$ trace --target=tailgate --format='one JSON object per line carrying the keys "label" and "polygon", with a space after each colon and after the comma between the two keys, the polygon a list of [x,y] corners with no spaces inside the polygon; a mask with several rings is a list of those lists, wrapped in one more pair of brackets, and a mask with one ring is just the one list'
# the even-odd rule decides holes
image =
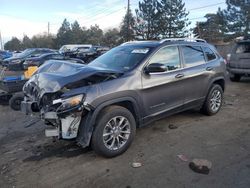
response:
{"label": "tailgate", "polygon": [[242,69],[250,69],[250,42],[243,42],[245,43],[241,43],[237,44],[234,50],[234,52],[231,56],[230,65],[230,67]]}

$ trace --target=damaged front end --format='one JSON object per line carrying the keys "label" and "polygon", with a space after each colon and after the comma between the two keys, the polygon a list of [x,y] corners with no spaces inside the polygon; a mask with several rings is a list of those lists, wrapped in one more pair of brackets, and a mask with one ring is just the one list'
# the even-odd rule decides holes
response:
{"label": "damaged front end", "polygon": [[90,138],[88,132],[89,130],[84,127],[85,132],[80,131],[80,126],[85,126],[87,117],[93,109],[86,101],[86,94],[90,88],[95,84],[103,81],[116,78],[118,74],[112,71],[102,70],[87,66],[74,64],[63,61],[55,61],[57,62],[48,63],[40,68],[37,72],[25,85],[23,89],[25,96],[25,98],[21,105],[21,110],[26,114],[38,114],[47,126],[45,133],[47,137],[57,137],[60,139],[72,139],[79,138],[79,133],[81,137],[87,134],[87,138],[81,138],[79,143],[83,146],[88,146]]}

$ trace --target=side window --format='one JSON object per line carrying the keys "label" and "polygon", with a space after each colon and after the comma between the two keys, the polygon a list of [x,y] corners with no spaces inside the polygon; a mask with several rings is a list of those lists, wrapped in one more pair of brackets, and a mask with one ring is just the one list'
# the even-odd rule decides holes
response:
{"label": "side window", "polygon": [[211,61],[216,59],[217,58],[215,54],[210,48],[206,47],[204,47],[204,51],[206,55],[208,61]]}
{"label": "side window", "polygon": [[58,54],[59,55],[53,55],[50,57],[54,59],[58,59],[61,60],[65,58],[63,56]]}
{"label": "side window", "polygon": [[154,55],[150,60],[149,64],[158,63],[164,64],[168,69],[169,70],[175,70],[180,68],[180,62],[179,51],[177,46],[169,46],[161,49],[155,54]]}
{"label": "side window", "polygon": [[190,67],[200,65],[205,63],[206,61],[205,62],[205,58],[202,48],[199,46],[182,46],[182,49],[184,57],[185,65],[186,67]]}

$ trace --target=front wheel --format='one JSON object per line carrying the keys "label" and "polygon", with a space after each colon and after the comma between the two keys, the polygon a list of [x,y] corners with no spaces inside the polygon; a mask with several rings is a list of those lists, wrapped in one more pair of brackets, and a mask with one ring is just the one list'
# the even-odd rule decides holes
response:
{"label": "front wheel", "polygon": [[223,99],[223,91],[221,86],[217,84],[214,84],[210,89],[205,101],[201,110],[202,110],[203,113],[210,116],[213,115],[215,115],[220,109],[222,105]]}
{"label": "front wheel", "polygon": [[126,151],[131,144],[133,140],[136,133],[136,123],[134,118],[130,111],[123,107],[119,106],[110,106],[103,110],[97,119],[97,123],[95,129],[93,133],[91,145],[93,149],[96,153],[101,155],[105,157],[114,157],[119,155]]}
{"label": "front wheel", "polygon": [[13,95],[9,101],[9,104],[11,108],[12,109],[16,111],[20,111],[21,109],[21,103],[24,99],[24,94],[22,93],[17,93]]}

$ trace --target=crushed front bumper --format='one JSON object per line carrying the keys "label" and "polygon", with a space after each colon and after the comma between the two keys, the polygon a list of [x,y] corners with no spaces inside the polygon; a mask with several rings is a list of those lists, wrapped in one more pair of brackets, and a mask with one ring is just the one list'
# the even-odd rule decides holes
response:
{"label": "crushed front bumper", "polygon": [[[49,137],[54,136],[63,139],[73,139],[77,137],[78,131],[81,121],[82,117],[84,114],[84,110],[81,104],[72,108],[59,112],[49,111],[51,112],[41,112],[40,115],[41,119],[51,128],[45,130],[45,135]],[[33,114],[34,112],[35,107],[37,104],[36,102],[22,101],[21,106],[21,111],[26,114]]]}

